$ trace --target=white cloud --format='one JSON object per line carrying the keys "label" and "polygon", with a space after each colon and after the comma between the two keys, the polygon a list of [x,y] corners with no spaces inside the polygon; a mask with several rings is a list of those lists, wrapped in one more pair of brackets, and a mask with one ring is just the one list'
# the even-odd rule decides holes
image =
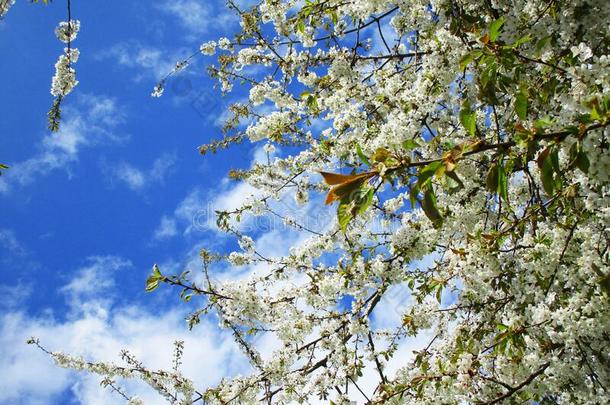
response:
{"label": "white cloud", "polygon": [[124,182],[127,186],[133,190],[135,190],[143,188],[145,184],[145,178],[143,172],[127,163],[123,162],[117,167],[113,171],[116,178]]}
{"label": "white cloud", "polygon": [[5,250],[9,252],[13,255],[23,256],[26,252],[25,248],[21,244],[16,237],[13,231],[9,229],[0,229],[0,245]]}
{"label": "white cloud", "polygon": [[[232,210],[241,206],[246,199],[256,193],[256,189],[246,183],[235,183],[225,179],[217,189],[204,190],[200,187],[195,187],[177,205],[173,213],[162,216],[154,234],[154,239],[160,240],[169,238],[181,233],[186,236],[192,235],[193,233],[207,231],[219,231],[216,225],[216,210]],[[242,224],[247,224],[249,218],[244,218]]]}
{"label": "white cloud", "polygon": [[207,31],[208,27],[213,20],[209,3],[192,0],[177,0],[172,1],[166,1],[159,7],[168,14],[171,14],[178,18],[184,27],[193,33],[197,34],[201,34]]}
{"label": "white cloud", "polygon": [[2,300],[0,300],[0,308],[4,309],[9,308],[16,308],[23,304],[32,293],[32,286],[28,284],[19,283],[15,286],[0,284],[0,297],[2,297]]}
{"label": "white cloud", "polygon": [[[115,286],[114,275],[115,272],[132,266],[130,261],[114,256],[94,256],[88,258],[86,266],[80,268],[77,272],[70,275],[71,281],[59,290],[68,297],[70,303],[75,305],[100,298],[110,299],[114,296],[113,287]],[[79,311],[84,310],[80,306]]]}
{"label": "white cloud", "polygon": [[155,184],[162,184],[171,171],[176,162],[176,155],[167,153],[154,160],[151,168],[147,170],[140,169],[126,162],[122,162],[110,164],[106,162],[102,162],[103,170],[110,179],[112,181],[116,180],[121,182],[128,186],[131,190],[138,191],[142,190]]}
{"label": "white cloud", "polygon": [[124,121],[124,115],[112,99],[102,96],[87,96],[81,95],[74,106],[67,106],[64,110],[64,118],[57,133],[46,135],[43,139],[38,152],[32,157],[26,160],[10,164],[10,170],[6,171],[0,179],[0,193],[6,193],[15,186],[25,186],[57,169],[65,168],[72,163],[77,161],[82,150],[102,143],[124,141],[126,137],[115,132],[116,126]]}
{"label": "white cloud", "polygon": [[215,7],[213,2],[209,2],[194,0],[167,0],[159,5],[159,9],[166,13],[178,18],[181,25],[187,32],[190,38],[194,38],[208,32],[212,26],[216,31],[219,27],[222,31],[239,20],[223,6]]}
{"label": "white cloud", "polygon": [[169,51],[155,47],[141,44],[137,42],[131,41],[116,44],[109,48],[100,52],[96,57],[101,60],[108,59],[115,60],[119,65],[137,70],[136,81],[140,81],[144,79],[151,79],[155,81],[163,77],[173,69],[177,61],[183,59],[189,52],[182,50],[173,50]]}
{"label": "white cloud", "polygon": [[184,233],[186,234],[190,233],[198,222],[198,218],[206,213],[206,198],[204,192],[198,187],[196,187],[179,203],[174,212],[174,218],[176,222],[181,224],[184,229]]}
{"label": "white cloud", "polygon": [[[186,196],[177,206],[171,216],[163,216],[157,230],[161,230],[168,225],[174,225],[177,232],[167,236],[173,236],[178,233],[178,228],[180,228],[182,233],[186,236],[190,235],[196,232],[209,231],[220,232],[216,225],[216,210],[225,210],[230,211],[240,207],[251,196],[257,194],[257,190],[248,184],[242,182],[236,183],[225,180],[218,188],[205,191],[198,187],[189,192]],[[248,226],[252,218],[249,216],[242,219],[241,226]]]}
{"label": "white cloud", "polygon": [[158,227],[154,233],[154,240],[160,240],[167,239],[177,235],[177,226],[175,218],[170,218],[166,216],[163,216],[160,223]]}
{"label": "white cloud", "polygon": [[[125,401],[113,393],[101,389],[99,385],[100,377],[60,369],[54,365],[49,357],[32,346],[25,345],[26,338],[37,336],[46,348],[83,356],[89,360],[118,360],[120,349],[127,348],[143,363],[153,369],[170,368],[174,341],[180,339],[185,341],[185,353],[182,369],[185,375],[194,378],[197,388],[202,390],[217,383],[224,376],[250,372],[247,361],[233,341],[230,334],[219,330],[215,322],[206,319],[191,332],[186,331],[185,312],[176,307],[163,312],[156,308],[147,309],[141,305],[117,306],[112,294],[108,294],[114,287],[113,272],[129,266],[129,261],[116,257],[91,257],[86,266],[77,270],[75,279],[63,288],[70,310],[70,316],[65,320],[57,320],[49,311],[33,318],[21,310],[5,311],[0,317],[0,346],[2,350],[0,361],[0,403],[17,403],[40,404],[57,403],[68,389],[82,404],[121,404]],[[131,395],[138,395],[148,404],[161,404],[165,401],[146,386],[134,381],[118,382]],[[99,295],[105,295],[106,299],[101,300]]]}

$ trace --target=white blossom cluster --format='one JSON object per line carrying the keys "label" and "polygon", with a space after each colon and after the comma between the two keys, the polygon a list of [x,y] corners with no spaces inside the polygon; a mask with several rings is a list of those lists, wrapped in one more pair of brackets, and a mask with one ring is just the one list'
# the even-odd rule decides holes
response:
{"label": "white blossom cluster", "polygon": [[203,43],[200,47],[200,52],[205,55],[214,55],[216,52],[216,47],[217,45],[215,41],[210,41]]}
{"label": "white blossom cluster", "polygon": [[55,33],[57,37],[61,42],[68,43],[76,39],[77,34],[80,29],[80,21],[76,20],[72,20],[68,22],[61,22],[55,30]]}
{"label": "white blossom cluster", "polygon": [[[76,79],[76,72],[72,65],[78,61],[80,54],[78,49],[69,46],[64,49],[64,53],[59,57],[55,65],[55,73],[52,79],[51,94],[56,97],[63,97],[70,93],[78,83]],[[72,20],[68,22],[61,22],[58,26],[55,31],[57,38],[61,41],[70,44],[76,37],[80,28],[80,22],[77,20]]]}
{"label": "white blossom cluster", "polygon": [[55,65],[55,73],[52,79],[51,94],[56,97],[61,96],[65,96],[71,92],[74,87],[78,84],[76,77],[76,72],[72,65],[72,64],[77,62],[80,54],[78,48],[71,49],[65,48],[64,53],[59,58]]}

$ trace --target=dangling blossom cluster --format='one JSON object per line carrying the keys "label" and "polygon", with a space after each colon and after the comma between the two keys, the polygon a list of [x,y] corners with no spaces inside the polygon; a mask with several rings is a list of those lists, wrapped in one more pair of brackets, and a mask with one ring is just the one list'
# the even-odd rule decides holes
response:
{"label": "dangling blossom cluster", "polygon": [[76,72],[72,65],[72,64],[77,62],[80,54],[78,48],[70,49],[66,48],[63,53],[59,58],[55,65],[55,74],[52,79],[51,94],[56,97],[65,96],[71,92],[72,90],[78,83],[76,79]]}
{"label": "dangling blossom cluster", "polygon": [[[55,65],[55,73],[52,80],[51,94],[56,97],[63,97],[70,93],[78,83],[76,79],[76,72],[72,65],[78,61],[80,54],[78,49],[69,46],[64,49],[64,53],[59,58]],[[58,26],[55,31],[57,38],[61,41],[70,44],[76,37],[80,28],[80,22],[77,20],[72,20],[69,22],[61,22]]]}
{"label": "dangling blossom cluster", "polygon": [[71,20],[68,22],[60,22],[58,26],[55,30],[56,36],[61,42],[68,43],[75,40],[78,33],[80,29],[80,21],[76,20]]}

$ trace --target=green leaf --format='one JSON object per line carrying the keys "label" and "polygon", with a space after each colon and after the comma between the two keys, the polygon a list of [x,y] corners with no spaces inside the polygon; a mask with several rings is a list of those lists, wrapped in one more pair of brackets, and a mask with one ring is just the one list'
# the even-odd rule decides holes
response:
{"label": "green leaf", "polygon": [[417,184],[418,188],[425,184],[430,178],[434,176],[435,172],[443,165],[443,161],[437,161],[429,164],[422,169],[419,174]]}
{"label": "green leaf", "polygon": [[505,21],[505,18],[506,17],[502,16],[490,24],[489,29],[489,38],[491,42],[495,42],[498,38],[500,34],[501,29]]}
{"label": "green leaf", "polygon": [[540,177],[542,182],[543,188],[549,196],[553,195],[555,184],[553,176],[553,164],[550,156],[551,152],[550,148],[546,148],[546,149],[542,151],[538,157],[537,161],[540,171]]}
{"label": "green leaf", "polygon": [[458,191],[464,187],[464,184],[454,170],[453,170],[449,172],[445,172],[444,181],[445,179],[445,185],[447,189],[448,189],[450,193],[454,193]]}
{"label": "green leaf", "polygon": [[369,160],[363,152],[360,146],[360,145],[357,144],[356,147],[357,154],[363,163],[368,166],[372,166],[371,165]]}
{"label": "green leaf", "polygon": [[547,44],[549,44],[552,38],[550,35],[548,36],[546,36],[539,40],[536,44],[536,49],[539,54]]}
{"label": "green leaf", "polygon": [[601,119],[601,117],[595,105],[594,105],[591,107],[590,118],[592,121],[597,121]]}
{"label": "green leaf", "polygon": [[372,157],[373,161],[382,163],[386,161],[391,155],[391,151],[385,148],[381,147],[375,151],[375,152]]}
{"label": "green leaf", "polygon": [[542,118],[535,120],[534,123],[534,127],[537,129],[543,129],[552,125],[553,123],[553,121],[547,116]]}
{"label": "green leaf", "polygon": [[156,263],[153,267],[153,271],[152,275],[161,279],[162,275],[157,264]]}
{"label": "green leaf", "polygon": [[468,65],[474,61],[474,55],[471,53],[473,52],[469,52],[460,59],[459,64],[460,71],[463,71]]}
{"label": "green leaf", "polygon": [[529,42],[534,38],[529,34],[520,38],[512,44],[511,43],[511,48],[516,48],[525,43]]}
{"label": "green leaf", "polygon": [[156,263],[153,267],[153,269],[152,273],[148,278],[146,282],[146,292],[151,292],[155,290],[158,286],[160,281],[161,281],[165,278],[164,277],[161,273]]}
{"label": "green leaf", "polygon": [[442,294],[443,288],[442,284],[439,284],[435,287],[436,293],[435,295],[438,302],[440,304],[442,300]]}
{"label": "green leaf", "polygon": [[189,293],[188,291],[190,291],[186,288],[182,290],[180,294],[180,298],[184,300],[185,302],[189,302],[192,298],[193,297],[193,293]]}
{"label": "green leaf", "polygon": [[471,111],[470,103],[466,100],[463,104],[459,114],[459,118],[461,123],[464,127],[471,135],[475,135],[476,125],[476,113],[473,111]]}
{"label": "green leaf", "polygon": [[588,173],[590,164],[589,160],[585,152],[581,150],[581,151],[578,152],[576,159],[576,165],[584,174]]}
{"label": "green leaf", "polygon": [[436,204],[436,197],[432,187],[428,187],[424,194],[424,197],[421,204],[425,214],[432,221],[435,226],[440,226],[443,220],[442,216],[439,211]]}
{"label": "green leaf", "polygon": [[462,72],[470,63],[471,63],[476,59],[480,57],[483,53],[484,52],[480,49],[475,49],[470,52],[466,54],[460,59],[459,63],[459,67]]}
{"label": "green leaf", "polygon": [[504,167],[501,162],[492,164],[487,174],[486,181],[486,188],[491,192],[499,195],[503,199],[508,202],[508,178]]}
{"label": "green leaf", "polygon": [[527,96],[523,93],[521,92],[516,95],[515,100],[515,110],[517,114],[517,115],[521,120],[525,120],[527,118],[528,102]]}
{"label": "green leaf", "polygon": [[357,213],[358,215],[362,215],[369,208],[372,203],[374,195],[374,190],[372,187],[368,187],[368,191],[367,189],[363,194],[357,201],[355,206],[357,209]]}
{"label": "green leaf", "polygon": [[151,292],[155,290],[158,286],[159,285],[159,281],[158,279],[154,279],[151,277],[149,277],[146,284],[146,292]]}
{"label": "green leaf", "polygon": [[336,25],[339,21],[338,14],[334,11],[330,13],[330,15],[332,23]]}
{"label": "green leaf", "polygon": [[352,215],[350,211],[350,203],[345,202],[341,202],[338,206],[337,211],[338,222],[341,230],[345,232],[349,223],[352,219]]}
{"label": "green leaf", "polygon": [[304,33],[305,31],[305,23],[303,19],[300,19],[297,23],[295,27],[296,31],[300,33]]}
{"label": "green leaf", "polygon": [[553,169],[555,173],[560,173],[560,169],[559,162],[558,152],[557,148],[552,148],[550,153],[549,156],[552,166]]}
{"label": "green leaf", "polygon": [[498,175],[498,186],[497,191],[501,198],[508,202],[508,178],[506,174],[506,172],[503,165],[498,163],[497,167]]}
{"label": "green leaf", "polygon": [[407,150],[412,150],[420,146],[418,142],[412,139],[408,139],[402,143],[402,147]]}
{"label": "green leaf", "polygon": [[486,181],[486,186],[489,191],[493,193],[496,193],[498,188],[498,169],[497,164],[494,163],[490,168],[487,174]]}
{"label": "green leaf", "polygon": [[417,184],[412,185],[409,190],[409,195],[411,207],[413,208],[416,206],[417,202],[417,198],[419,194],[420,190],[419,184],[415,183]]}
{"label": "green leaf", "polygon": [[362,215],[369,208],[372,203],[374,195],[374,188],[367,186],[360,189],[342,198],[338,206],[337,211],[338,222],[341,230],[345,232],[349,223],[358,215]]}

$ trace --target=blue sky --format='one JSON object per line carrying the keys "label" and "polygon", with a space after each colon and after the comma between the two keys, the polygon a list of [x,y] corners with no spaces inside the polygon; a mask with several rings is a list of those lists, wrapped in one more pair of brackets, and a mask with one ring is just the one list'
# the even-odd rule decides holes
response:
{"label": "blue sky", "polygon": [[[103,359],[118,359],[119,348],[158,344],[158,354],[143,356],[153,366],[168,367],[172,341],[183,335],[197,342],[190,356],[210,364],[210,371],[198,371],[201,385],[217,382],[224,373],[247,369],[241,354],[212,323],[188,335],[183,320],[189,309],[178,303],[177,292],[166,288],[151,296],[144,293],[144,282],[154,262],[174,271],[197,266],[196,256],[199,246],[212,246],[221,250],[235,246],[235,242],[221,237],[203,219],[209,204],[231,205],[242,198],[247,187],[228,184],[226,174],[230,168],[248,167],[255,156],[255,146],[248,144],[233,149],[230,154],[200,157],[196,147],[221,135],[219,119],[228,103],[204,72],[205,60],[199,57],[188,71],[169,83],[163,99],[149,97],[155,82],[179,60],[197,49],[200,43],[235,30],[237,21],[214,3],[194,0],[164,1],[72,1],[73,18],[81,20],[81,31],[73,46],[79,48],[82,56],[75,66],[80,83],[66,99],[61,132],[53,135],[46,130],[46,114],[53,100],[49,92],[54,65],[63,48],[52,32],[59,21],[66,20],[65,2],[58,0],[46,7],[19,0],[0,23],[0,161],[11,167],[0,179],[0,266],[3,315],[0,319],[0,374],[12,376],[0,382],[0,403],[106,403],[121,402],[114,396],[100,393],[97,379],[84,378],[56,369],[47,358],[23,343],[30,334],[38,334],[51,350],[65,350]],[[119,325],[129,319],[131,334]]]}

